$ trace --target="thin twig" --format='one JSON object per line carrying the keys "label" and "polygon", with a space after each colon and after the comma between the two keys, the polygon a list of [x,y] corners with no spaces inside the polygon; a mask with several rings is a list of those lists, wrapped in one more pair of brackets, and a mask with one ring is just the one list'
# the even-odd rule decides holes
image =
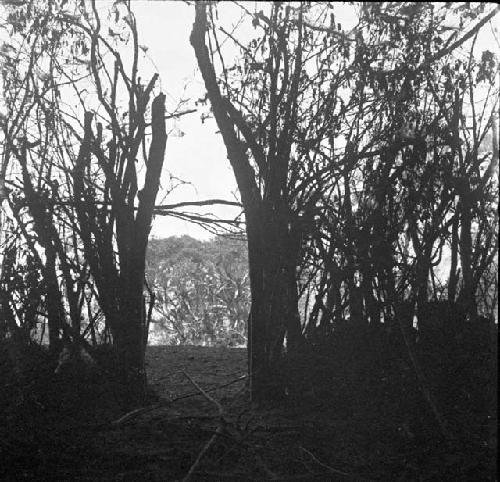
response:
{"label": "thin twig", "polygon": [[183,373],[193,385],[205,398],[214,404],[217,408],[219,412],[220,418],[219,424],[215,432],[199,453],[196,459],[190,468],[187,474],[182,480],[182,482],[189,482],[200,464],[202,459],[213,444],[219,435],[222,434],[225,423],[224,417],[224,410],[221,404],[216,400],[212,397],[204,390],[183,370]]}
{"label": "thin twig", "polygon": [[[235,379],[221,385],[218,385],[209,389],[205,390],[207,392],[211,392],[216,391],[219,389],[224,388],[240,381],[248,378],[248,374]],[[194,396],[199,395],[199,393],[194,392],[184,395],[182,395],[171,400],[169,401],[172,403],[176,401],[188,398],[190,398]]]}
{"label": "thin twig", "polygon": [[[128,412],[118,419],[111,422],[111,426],[117,426],[124,423],[137,416],[151,411],[169,406],[174,402],[199,395],[199,391],[180,396],[171,400],[167,400],[145,407],[141,407]],[[248,374],[221,385],[218,385],[207,390],[203,390],[202,393],[204,396],[209,392],[215,391],[224,388],[247,378],[248,378]],[[173,371],[170,375],[177,373]],[[196,390],[201,390],[198,386]],[[181,371],[185,374],[184,370],[178,370]]]}
{"label": "thin twig", "polygon": [[139,415],[170,405],[170,401],[168,402],[162,402],[149,406],[145,407],[141,407],[128,412],[118,419],[111,422],[111,426],[116,426],[120,425],[129,420]]}
{"label": "thin twig", "polygon": [[218,410],[220,415],[223,416],[224,412],[224,410],[221,404],[207,393],[204,389],[200,387],[196,381],[184,370],[182,370],[182,372],[191,383],[205,398],[216,406]]}
{"label": "thin twig", "polygon": [[[168,119],[177,118],[181,117],[185,115],[197,112],[197,109],[189,109],[184,111],[183,111],[167,115],[164,116],[164,119]],[[146,122],[145,127],[147,127],[151,126],[151,123],[147,123]]]}
{"label": "thin twig", "polygon": [[326,469],[332,473],[334,473],[347,477],[351,478],[355,478],[360,481],[359,477],[342,471],[334,468],[320,461],[315,455],[305,448],[301,446],[301,450],[303,451],[311,457],[317,464]]}

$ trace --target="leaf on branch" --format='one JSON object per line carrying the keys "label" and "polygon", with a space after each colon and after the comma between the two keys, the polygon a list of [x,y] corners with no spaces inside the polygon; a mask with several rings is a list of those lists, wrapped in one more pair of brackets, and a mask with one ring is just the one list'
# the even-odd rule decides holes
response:
{"label": "leaf on branch", "polygon": [[481,63],[480,61],[479,70],[477,76],[477,82],[479,82],[487,80],[491,83],[493,83],[495,78],[495,68],[497,65],[497,59],[495,54],[488,50],[482,51]]}

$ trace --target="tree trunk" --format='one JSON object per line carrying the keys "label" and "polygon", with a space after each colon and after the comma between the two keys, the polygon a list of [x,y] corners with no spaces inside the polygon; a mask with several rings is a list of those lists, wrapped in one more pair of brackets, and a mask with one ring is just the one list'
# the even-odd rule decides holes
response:
{"label": "tree trunk", "polygon": [[[205,40],[207,28],[207,3],[198,1],[195,6],[195,20],[190,37],[216,121],[224,141],[229,159],[237,182],[245,214],[248,243],[249,266],[251,293],[251,313],[249,319],[249,374],[252,400],[260,400],[272,397],[281,389],[277,383],[276,365],[281,356],[285,334],[293,347],[301,337],[297,301],[297,286],[294,278],[297,261],[293,234],[290,226],[283,193],[286,189],[287,173],[291,141],[290,130],[294,125],[291,104],[286,108],[289,115],[285,123],[288,127],[280,135],[279,149],[274,141],[267,156],[242,116],[229,99],[223,97],[219,88],[215,71]],[[247,145],[236,132],[241,132],[251,142],[253,154],[260,171],[256,172],[247,153]],[[267,179],[263,195],[256,181],[257,177]],[[267,172],[266,165],[272,168]],[[295,89],[298,85],[298,76]]]}
{"label": "tree trunk", "polygon": [[116,336],[115,341],[120,361],[124,371],[123,376],[130,388],[131,401],[141,402],[144,398],[146,385],[146,375],[144,362],[146,346],[144,340],[145,336],[144,293],[145,260],[148,241],[155,202],[159,187],[161,173],[163,165],[167,138],[165,124],[165,94],[159,94],[152,102],[152,137],[143,190],[139,194],[139,203],[129,242],[129,253],[120,253],[120,259],[128,257],[127,269],[121,275],[123,290],[119,293],[120,313],[120,321],[115,327]]}
{"label": "tree trunk", "polygon": [[371,328],[372,327],[378,327],[381,321],[380,312],[377,301],[373,294],[372,279],[373,281],[372,273],[368,270],[363,273],[362,285],[363,297],[365,301],[367,318],[369,318]]}
{"label": "tree trunk", "polygon": [[[123,181],[121,186],[117,187],[114,172],[110,171],[102,152],[92,144],[92,114],[85,113],[84,136],[73,174],[77,214],[86,257],[89,263],[90,271],[96,283],[99,303],[105,315],[107,325],[110,329],[120,363],[120,375],[124,389],[125,404],[136,405],[144,400],[146,380],[144,365],[145,344],[144,327],[144,286],[145,258],[156,196],[158,192],[167,138],[165,124],[165,95],[160,94],[152,101],[151,116],[152,135],[143,188],[139,193],[133,181]],[[88,210],[88,204],[84,175],[92,154],[98,156],[110,186],[109,196],[112,202],[114,216],[95,219]],[[130,178],[135,178],[135,156],[133,148],[122,162],[128,166]],[[137,213],[134,218],[134,206],[138,198]],[[119,261],[114,255],[117,246]],[[138,133],[139,142],[143,133]],[[144,121],[138,118],[139,124]],[[126,197],[122,191],[127,191]]]}
{"label": "tree trunk", "polygon": [[[143,340],[143,322],[141,314],[142,310],[137,308],[137,293],[133,297],[131,292],[130,301],[125,304],[123,308],[120,321],[113,333],[113,343],[116,348],[119,362],[120,370],[119,374],[122,382],[126,388],[125,393],[125,402],[131,406],[142,403],[145,395],[146,381],[146,377],[144,359],[145,354]],[[141,296],[139,303],[143,300]]]}
{"label": "tree trunk", "polygon": [[459,217],[456,213],[452,224],[451,253],[451,258],[450,271],[448,285],[448,300],[450,303],[454,303],[456,299],[457,288],[458,280],[458,274],[457,270],[458,258],[459,232]]}
{"label": "tree trunk", "polygon": [[282,358],[285,336],[287,341],[287,351],[293,351],[300,345],[302,338],[298,301],[296,270],[298,252],[293,235],[285,231],[278,236],[275,229],[263,229],[261,225],[254,225],[247,220],[247,226],[251,295],[251,314],[249,318],[249,335],[248,340],[250,381],[252,400],[258,401],[282,396],[285,388],[277,369]]}
{"label": "tree trunk", "polygon": [[46,285],[46,298],[48,323],[49,345],[49,350],[53,353],[57,353],[60,348],[60,340],[62,320],[62,308],[61,297],[55,269],[56,256],[52,249],[46,249],[46,264],[44,268],[45,281]]}
{"label": "tree trunk", "polygon": [[477,312],[474,281],[473,277],[472,264],[472,211],[469,199],[470,197],[470,188],[467,179],[466,182],[465,190],[461,204],[461,213],[460,252],[463,281],[462,290],[460,296],[460,303],[465,315],[475,316]]}
{"label": "tree trunk", "polygon": [[264,254],[265,253],[260,234],[260,226],[252,224],[251,217],[247,219],[248,255],[249,263],[249,272],[251,292],[251,307],[248,326],[248,347],[249,367],[250,389],[252,401],[262,399],[266,391],[266,379],[268,371],[266,348],[266,339],[267,339],[265,314],[266,302],[264,288],[264,267],[265,263]]}

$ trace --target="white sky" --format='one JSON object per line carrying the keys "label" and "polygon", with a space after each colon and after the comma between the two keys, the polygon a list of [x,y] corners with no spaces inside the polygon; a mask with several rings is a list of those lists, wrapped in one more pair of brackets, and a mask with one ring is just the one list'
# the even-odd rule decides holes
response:
{"label": "white sky", "polygon": [[[205,90],[189,38],[194,20],[194,8],[181,1],[158,1],[133,0],[132,9],[136,18],[140,44],[148,46],[147,55],[161,76],[161,90],[166,93],[173,109],[180,98],[198,98],[204,96]],[[213,119],[206,120],[202,125],[199,112],[185,116],[175,124],[185,135],[181,137],[170,136],[167,143],[165,167],[178,177],[193,184],[192,186],[184,186],[168,196],[164,203],[168,204],[182,201],[215,198],[234,200],[234,193],[237,188],[221,136],[216,133],[217,127]],[[159,237],[181,234],[188,234],[195,237],[207,239],[211,235],[198,226],[169,217],[156,217],[153,224],[152,235]],[[336,14],[341,14],[344,27],[350,28],[353,18],[354,7],[337,3],[335,7]],[[211,211],[224,218],[233,218],[239,213],[238,209],[225,207],[211,208]],[[261,2],[246,1],[242,3],[251,11],[266,8]],[[228,2],[224,13],[230,15],[232,5]]]}
{"label": "white sky", "polygon": [[[195,100],[204,95],[204,87],[197,66],[194,52],[189,42],[189,38],[194,18],[194,8],[182,2],[162,1],[134,1],[133,10],[137,21],[140,44],[148,47],[147,55],[154,63],[160,75],[161,89],[167,96],[167,107],[174,109],[181,98],[191,98]],[[235,200],[233,193],[237,188],[221,136],[216,133],[217,127],[213,119],[206,120],[202,125],[199,112],[184,116],[176,122],[174,131],[168,138],[166,151],[165,168],[174,175],[193,184],[180,187],[168,196],[162,203],[170,204],[183,201],[200,200],[212,198]],[[209,238],[209,234],[199,226],[170,217],[157,216],[154,221],[151,235],[158,237],[185,234],[200,238]],[[222,207],[217,209],[206,208],[222,217],[236,216],[240,210]],[[164,185],[168,184],[168,174],[164,172]],[[182,131],[185,135],[177,138],[178,130]],[[147,67],[147,58],[142,66]],[[157,202],[162,202],[160,195]],[[191,103],[184,108],[192,107]]]}

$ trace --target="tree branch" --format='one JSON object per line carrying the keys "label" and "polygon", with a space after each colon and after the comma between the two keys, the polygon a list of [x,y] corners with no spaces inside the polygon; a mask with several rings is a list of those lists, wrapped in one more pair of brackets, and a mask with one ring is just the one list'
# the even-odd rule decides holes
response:
{"label": "tree branch", "polygon": [[225,104],[218,86],[214,67],[211,62],[209,52],[205,42],[205,37],[207,26],[206,2],[196,2],[195,7],[195,20],[190,38],[191,44],[194,48],[199,67],[203,77],[208,96],[211,102],[214,114],[225,143],[229,160],[232,166],[241,195],[244,206],[255,210],[260,204],[260,194],[255,179],[255,174],[247,156],[242,142],[237,138],[232,120],[229,118]]}

